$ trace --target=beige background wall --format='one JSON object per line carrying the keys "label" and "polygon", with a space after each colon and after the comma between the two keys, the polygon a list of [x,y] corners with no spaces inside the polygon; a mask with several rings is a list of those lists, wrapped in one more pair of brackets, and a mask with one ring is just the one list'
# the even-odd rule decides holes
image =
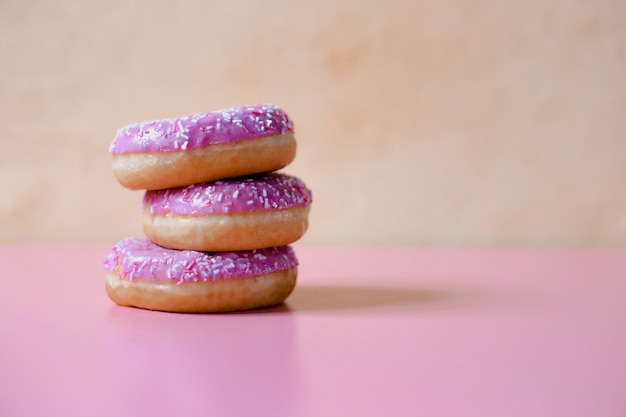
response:
{"label": "beige background wall", "polygon": [[457,0],[192,1],[149,1],[1,0],[0,5],[0,241],[112,241],[140,232],[140,194],[119,187],[111,174],[108,146],[119,126],[140,120],[182,115],[253,102],[273,102],[285,108],[295,120],[299,148],[297,159],[286,171],[302,177],[313,190],[315,201],[306,244],[337,244],[624,245],[626,241],[626,2],[619,0],[578,1],[574,0]]}

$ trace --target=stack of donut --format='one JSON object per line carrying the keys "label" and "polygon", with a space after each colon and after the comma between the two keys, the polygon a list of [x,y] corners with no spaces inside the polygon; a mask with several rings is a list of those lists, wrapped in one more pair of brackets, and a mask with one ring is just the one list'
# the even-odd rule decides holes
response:
{"label": "stack of donut", "polygon": [[119,241],[104,258],[107,294],[116,304],[172,312],[221,312],[254,309],[282,303],[292,291],[296,281],[298,261],[290,244],[301,238],[308,226],[308,214],[312,200],[311,192],[299,178],[276,172],[294,160],[296,148],[292,122],[283,110],[271,104],[258,104],[181,117],[139,123],[120,128],[110,147],[114,175],[122,186],[134,190],[146,190],[143,201],[143,229],[147,237],[131,237]]}

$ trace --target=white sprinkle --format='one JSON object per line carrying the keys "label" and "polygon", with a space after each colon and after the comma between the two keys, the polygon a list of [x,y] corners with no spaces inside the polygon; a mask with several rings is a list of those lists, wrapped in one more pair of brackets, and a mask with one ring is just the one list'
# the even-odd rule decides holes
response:
{"label": "white sprinkle", "polygon": [[181,147],[182,150],[186,150],[188,145],[188,141],[187,140],[185,141],[184,142]]}
{"label": "white sprinkle", "polygon": [[237,190],[239,189],[235,190],[233,194],[233,198],[235,199],[237,198],[239,194],[239,190]]}

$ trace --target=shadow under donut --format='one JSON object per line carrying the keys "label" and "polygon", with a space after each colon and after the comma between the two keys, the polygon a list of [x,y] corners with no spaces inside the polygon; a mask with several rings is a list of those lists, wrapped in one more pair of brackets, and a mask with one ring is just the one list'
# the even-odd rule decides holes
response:
{"label": "shadow under donut", "polygon": [[299,285],[286,301],[285,305],[266,310],[269,311],[278,312],[282,311],[296,313],[317,312],[353,313],[376,312],[386,311],[393,312],[400,312],[437,309],[455,309],[488,304],[488,299],[487,295],[474,290],[462,289],[433,289],[408,287],[376,286],[324,285]]}

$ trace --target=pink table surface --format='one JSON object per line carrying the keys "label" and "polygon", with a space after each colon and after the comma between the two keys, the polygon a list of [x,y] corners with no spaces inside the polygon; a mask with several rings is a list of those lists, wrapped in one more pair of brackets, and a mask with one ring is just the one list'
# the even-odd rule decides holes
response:
{"label": "pink table surface", "polygon": [[298,288],[284,306],[248,313],[213,315],[176,315],[116,306],[109,301],[103,289],[102,260],[108,246],[0,245],[0,416],[525,416],[626,416],[626,249],[598,250],[524,250],[376,248],[296,248],[301,262]]}

